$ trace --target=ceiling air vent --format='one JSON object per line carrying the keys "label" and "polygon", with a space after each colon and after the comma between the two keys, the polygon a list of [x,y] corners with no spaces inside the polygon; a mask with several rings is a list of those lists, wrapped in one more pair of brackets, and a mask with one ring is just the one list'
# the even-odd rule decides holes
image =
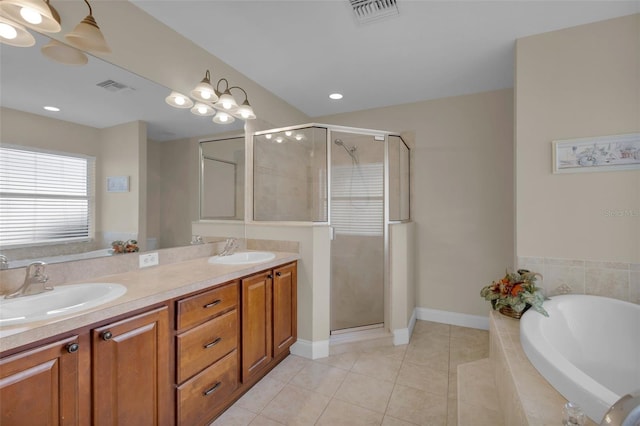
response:
{"label": "ceiling air vent", "polygon": [[122,83],[117,82],[113,80],[110,79],[96,84],[98,86],[103,88],[108,91],[113,92],[127,91],[131,91],[136,90]]}
{"label": "ceiling air vent", "polygon": [[365,23],[378,20],[399,14],[396,0],[349,0],[355,16],[359,23]]}

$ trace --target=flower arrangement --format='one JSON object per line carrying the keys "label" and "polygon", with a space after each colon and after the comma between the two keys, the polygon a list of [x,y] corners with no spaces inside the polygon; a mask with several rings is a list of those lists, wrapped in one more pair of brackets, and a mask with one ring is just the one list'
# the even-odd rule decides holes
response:
{"label": "flower arrangement", "polygon": [[119,240],[111,242],[113,254],[132,253],[140,251],[139,250],[138,244],[136,240],[131,239],[126,241]]}
{"label": "flower arrangement", "polygon": [[542,306],[544,301],[544,297],[539,287],[535,286],[536,277],[542,275],[523,269],[521,269],[514,273],[507,272],[502,279],[482,288],[480,295],[492,303],[493,309],[503,312],[511,310],[517,314],[513,317],[519,318],[524,311],[530,307],[548,318],[548,314]]}

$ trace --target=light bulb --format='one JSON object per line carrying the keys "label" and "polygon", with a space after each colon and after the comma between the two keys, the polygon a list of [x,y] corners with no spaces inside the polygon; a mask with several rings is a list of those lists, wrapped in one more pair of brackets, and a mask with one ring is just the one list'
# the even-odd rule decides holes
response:
{"label": "light bulb", "polygon": [[211,97],[211,93],[208,91],[201,91],[200,93],[202,98],[205,99],[210,99]]}
{"label": "light bulb", "polygon": [[219,118],[218,116],[219,121],[224,122],[228,121],[229,118],[228,115],[227,115],[223,113],[224,114],[219,114]]}
{"label": "light bulb", "polygon": [[281,137],[278,137],[274,140],[278,143],[281,143],[285,140]]}
{"label": "light bulb", "polygon": [[251,116],[250,115],[248,111],[244,110],[242,110],[241,113],[242,118],[247,119],[247,118]]}
{"label": "light bulb", "polygon": [[295,139],[299,141],[303,139],[303,135],[301,134],[297,134],[295,137]]}
{"label": "light bulb", "polygon": [[174,102],[178,105],[184,105],[185,103],[185,98],[180,96],[179,96],[175,98]]}
{"label": "light bulb", "polygon": [[37,11],[31,8],[27,7],[23,7],[20,11],[20,14],[24,20],[32,24],[36,25],[41,23],[42,21],[42,15]]}
{"label": "light bulb", "polygon": [[222,104],[223,108],[226,109],[230,109],[232,107],[232,103],[228,101],[224,101]]}
{"label": "light bulb", "polygon": [[207,107],[203,105],[202,105],[198,107],[198,111],[200,114],[204,114],[207,113]]}
{"label": "light bulb", "polygon": [[8,24],[4,23],[0,23],[0,37],[4,38],[9,40],[14,39],[17,37],[17,33],[16,29],[12,26]]}
{"label": "light bulb", "polygon": [[272,134],[266,134],[265,137],[266,139],[270,140],[272,138]]}
{"label": "light bulb", "polygon": [[292,135],[292,131],[285,131],[285,135],[289,137]]}
{"label": "light bulb", "polygon": [[343,95],[339,93],[333,93],[329,95],[329,98],[333,100],[339,100],[343,98]]}

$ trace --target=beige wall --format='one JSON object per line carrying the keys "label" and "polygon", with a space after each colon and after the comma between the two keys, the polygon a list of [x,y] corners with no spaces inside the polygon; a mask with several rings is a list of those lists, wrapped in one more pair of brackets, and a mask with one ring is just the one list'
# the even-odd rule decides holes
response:
{"label": "beige wall", "polygon": [[[137,238],[141,245],[145,240],[145,236],[138,234],[144,224],[146,210],[140,206],[146,202],[146,124],[142,122],[133,122],[99,130],[100,161],[100,166],[96,171],[96,202],[100,207],[101,217],[101,229],[107,239],[122,239]],[[106,181],[109,176],[129,176],[129,192],[107,192]]]}
{"label": "beige wall", "polygon": [[[522,256],[640,263],[640,171],[563,174],[552,174],[551,140],[633,133],[640,131],[640,14],[524,38],[517,41],[516,75],[517,255]],[[607,211],[636,211],[636,216],[618,217],[607,215]]]}
{"label": "beige wall", "polygon": [[479,289],[514,265],[513,230],[513,90],[502,90],[318,118],[317,121],[357,127],[409,132],[416,140],[411,140],[413,175],[412,219],[416,222],[416,306],[476,315],[487,315],[487,304],[479,295]]}

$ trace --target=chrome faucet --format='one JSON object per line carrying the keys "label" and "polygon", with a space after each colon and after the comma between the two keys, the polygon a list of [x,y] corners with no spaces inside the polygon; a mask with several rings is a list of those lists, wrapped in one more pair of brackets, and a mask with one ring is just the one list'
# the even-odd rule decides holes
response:
{"label": "chrome faucet", "polygon": [[0,270],[5,270],[9,268],[9,263],[7,257],[3,255],[0,255]]}
{"label": "chrome faucet", "polygon": [[14,292],[5,296],[5,299],[37,294],[54,289],[50,286],[45,286],[49,279],[49,278],[45,273],[46,262],[37,261],[32,263],[27,266],[25,280],[21,287]]}
{"label": "chrome faucet", "polygon": [[223,250],[219,255],[220,256],[225,256],[232,255],[238,247],[238,242],[236,238],[228,238],[226,241],[225,246]]}

